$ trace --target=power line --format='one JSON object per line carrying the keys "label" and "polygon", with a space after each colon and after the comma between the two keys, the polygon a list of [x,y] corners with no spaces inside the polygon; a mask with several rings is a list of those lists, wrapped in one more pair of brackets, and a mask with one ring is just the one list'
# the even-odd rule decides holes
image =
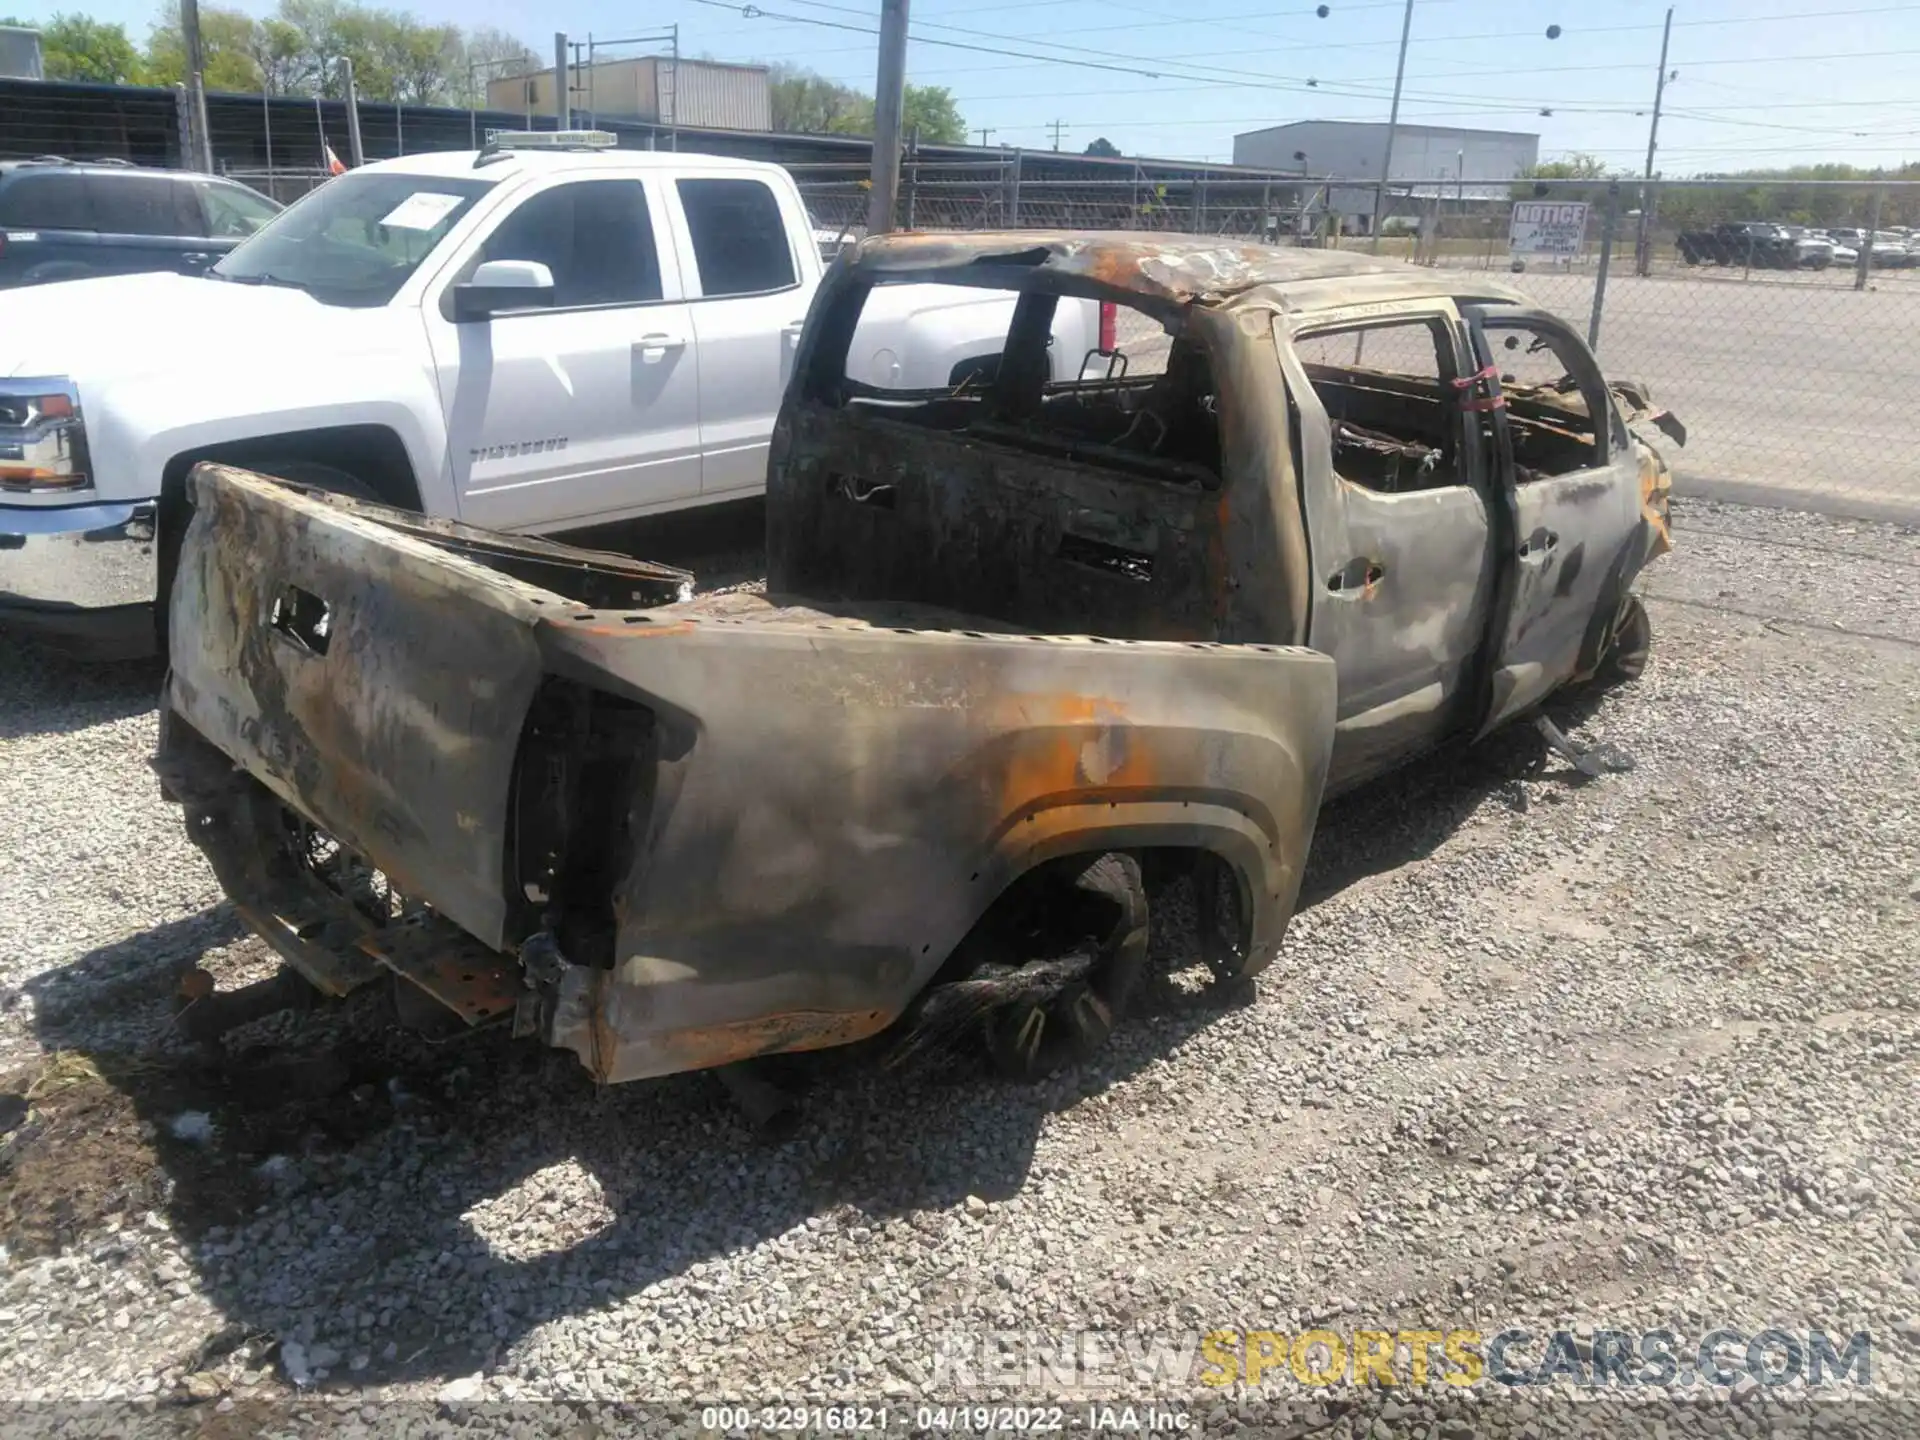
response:
{"label": "power line", "polygon": [[[1675,29],[1773,23],[1812,19],[1826,20],[1856,16],[1920,12],[1920,4],[1894,4],[1825,12],[1797,11],[1769,15],[1675,21]],[[1420,48],[1488,40],[1512,40],[1513,30],[1417,37],[1413,43]],[[1192,16],[1101,27],[1103,34],[1132,30],[1193,26]],[[1658,22],[1580,27],[1581,36],[1656,31],[1663,27]],[[1388,48],[1398,44],[1396,39],[1315,43],[1315,51]],[[996,37],[1021,43],[1042,42],[1047,34],[1084,34],[1084,27],[1069,28]],[[1208,28],[1217,28],[1242,19],[1270,19],[1271,9],[1207,18]],[[849,7],[825,3],[821,0],[791,0],[815,8],[861,13]],[[964,31],[968,28],[922,21],[922,27]],[[1250,29],[1243,33],[1259,35],[1265,32]],[[1203,52],[1211,54],[1241,53],[1237,51]],[[992,7],[1034,9],[1030,6]],[[1341,6],[1342,13],[1353,7]]]}
{"label": "power line", "polygon": [[[977,66],[957,73],[970,75],[1042,65],[1132,75],[1162,83],[1156,89],[1256,89],[1264,91],[1314,92],[1346,98],[1377,100],[1386,98],[1382,91],[1368,88],[1373,79],[1304,80],[1226,66],[1191,63],[1211,54],[1236,54],[1240,51],[1206,52],[1152,58],[1019,36],[1002,36],[965,27],[923,21],[912,37],[922,45],[1004,57],[1024,62],[1014,66]],[[1485,95],[1440,91],[1407,92],[1406,101],[1417,106],[1463,105],[1467,108],[1443,112],[1466,115],[1517,114],[1541,105],[1583,114],[1627,114],[1630,107],[1581,106],[1550,99],[1522,104],[1510,96],[1506,105],[1488,105]],[[872,26],[766,10],[757,5],[726,0],[692,0],[704,6],[738,13],[743,18],[877,36]],[[1687,62],[1689,71],[1707,66],[1803,63],[1912,55],[1919,50],[1880,51],[1812,55],[1745,57]],[[1793,126],[1778,122],[1745,121],[1703,110],[1674,110],[1670,112],[1701,124],[1740,124],[1812,134],[1862,135],[1847,126]],[[1894,5],[1839,12],[1796,12],[1752,19],[1765,21],[1916,10],[1920,5]],[[1641,69],[1638,64],[1529,67],[1533,74]],[[807,7],[864,17],[867,12],[824,0],[791,0]],[[1258,122],[1226,119],[1163,121],[1158,124],[1240,124]],[[1067,53],[1055,55],[1011,48],[1031,41]],[[966,42],[919,33],[928,28],[974,37]],[[1595,33],[1650,28],[1642,26],[1598,27]],[[1383,0],[1377,5],[1342,8],[1393,8],[1401,0]],[[1137,124],[1134,116],[1099,124]],[[1690,21],[1691,25],[1734,23],[1726,21]],[[1895,106],[1899,101],[1859,102]],[[1466,79],[1479,72],[1463,71],[1455,73]],[[1671,153],[1695,153],[1676,146]],[[1758,103],[1745,109],[1772,109]]]}

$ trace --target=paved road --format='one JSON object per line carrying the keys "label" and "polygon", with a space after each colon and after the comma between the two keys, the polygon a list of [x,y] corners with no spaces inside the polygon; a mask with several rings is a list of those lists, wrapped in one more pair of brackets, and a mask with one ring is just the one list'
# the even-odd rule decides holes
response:
{"label": "paved road", "polygon": [[[1609,283],[1599,339],[1599,354],[1609,374],[1643,379],[1689,426],[1689,444],[1672,458],[1680,493],[1920,524],[1920,437],[1913,418],[1920,395],[1920,272],[1874,277],[1873,289],[1858,293],[1836,275],[1779,276],[1748,281],[1710,272],[1704,275],[1614,276]],[[1502,277],[1584,328],[1592,305],[1593,281],[1589,275],[1530,274]]]}

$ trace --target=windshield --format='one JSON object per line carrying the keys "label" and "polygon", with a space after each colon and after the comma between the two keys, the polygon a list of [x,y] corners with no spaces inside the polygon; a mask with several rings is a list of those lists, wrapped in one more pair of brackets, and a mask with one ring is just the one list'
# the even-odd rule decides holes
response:
{"label": "windshield", "polygon": [[323,303],[351,306],[383,306],[481,194],[492,187],[490,180],[388,173],[359,173],[334,178],[280,214],[211,269],[216,278],[240,282],[284,285],[305,290]]}

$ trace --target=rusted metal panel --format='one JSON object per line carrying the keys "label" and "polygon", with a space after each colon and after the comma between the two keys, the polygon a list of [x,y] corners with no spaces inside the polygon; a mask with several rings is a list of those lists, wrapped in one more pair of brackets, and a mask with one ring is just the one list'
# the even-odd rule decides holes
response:
{"label": "rusted metal panel", "polygon": [[[820,287],[773,440],[768,492],[769,594],[690,598],[681,572],[450,526],[203,466],[174,598],[174,662],[159,766],[242,913],[296,966],[336,990],[391,971],[477,1024],[506,1016],[613,1082],[854,1041],[901,1017],[1011,882],[1060,857],[1162,850],[1223,859],[1243,896],[1251,973],[1268,963],[1291,915],[1321,795],[1476,726],[1594,664],[1638,569],[1668,545],[1666,467],[1651,450],[1607,439],[1608,465],[1517,489],[1503,412],[1485,427],[1461,418],[1503,404],[1463,327],[1462,301],[1513,302],[1498,286],[1362,257],[1191,240],[1021,232],[995,236],[891,236],[866,243]],[[845,347],[873,282],[938,279],[1026,291],[991,389],[889,394],[845,380]],[[1165,375],[1082,387],[1052,383],[1043,352],[1058,295],[1118,297],[1158,317],[1168,334]],[[1352,403],[1329,413],[1293,346],[1302,325],[1425,317],[1448,341],[1439,379],[1339,371]],[[375,915],[288,856],[286,818],[316,827],[426,911]],[[1427,467],[1440,451],[1409,418],[1456,436],[1443,485],[1363,485],[1333,462],[1335,423],[1362,436],[1341,464]],[[1512,396],[1550,450],[1574,434],[1552,386]],[[1566,547],[1523,576],[1516,513]]]}
{"label": "rusted metal panel", "polygon": [[1164,236],[1148,232],[1016,231],[992,232],[897,232],[866,238],[851,250],[852,272],[867,280],[907,277],[943,283],[1006,284],[1010,275],[1026,272],[1035,284],[1103,291],[1112,296],[1176,306],[1218,302],[1265,289],[1277,305],[1291,293],[1316,307],[1418,294],[1465,295],[1520,303],[1520,294],[1484,278],[1416,268],[1392,259],[1335,250],[1275,247],[1206,237]]}
{"label": "rusted metal panel", "polygon": [[[605,612],[535,588],[372,519],[380,509],[311,497],[239,472],[202,470],[180,570],[201,598],[179,605],[169,704],[265,787],[237,803],[283,800],[474,937],[497,959],[486,972],[454,945],[377,931],[352,944],[431,993],[495,1007],[505,959],[535,975],[527,910],[510,890],[513,784],[537,692],[548,679],[585,687],[649,717],[638,764],[616,806],[627,846],[608,875],[613,931],[605,964],[554,963],[536,1028],[610,1082],[859,1038],[896,1018],[1007,882],[1038,861],[1086,848],[1167,845],[1215,849],[1252,881],[1258,962],[1271,957],[1292,906],[1318,806],[1336,693],[1332,663],[1307,650],[998,633],[970,617],[921,606],[731,599]],[[322,599],[333,619],[327,652],[315,655],[273,626],[274,598],[292,584]],[[272,923],[246,872],[230,868],[229,888]]]}
{"label": "rusted metal panel", "polygon": [[[559,598],[447,548],[470,540],[478,554],[544,554],[553,547],[512,545],[441,523],[436,541],[407,519],[408,534],[361,517],[349,502],[296,495],[269,479],[204,465],[193,475],[195,506],[171,599],[168,704],[216,747],[240,761],[266,787],[384,870],[403,893],[433,896],[436,907],[488,945],[501,945],[506,911],[500,888],[506,786],[526,708],[543,671],[534,627]],[[319,598],[327,608],[324,632],[302,634],[302,596]],[[633,590],[676,585],[675,572],[633,565]],[[495,782],[470,788],[476,773]]]}
{"label": "rusted metal panel", "polygon": [[890,1020],[925,983],[1007,881],[1040,860],[1087,846],[1199,845],[1225,852],[1256,885],[1255,944],[1269,956],[1291,911],[1321,786],[1335,690],[1326,657],[1291,648],[1140,643],[824,622],[769,606],[762,618],[704,619],[685,606],[653,612],[648,642],[560,622],[542,628],[555,668],[646,704],[658,719],[660,763],[637,860],[618,889],[616,960],[598,1012],[628,1016],[608,1038],[577,1024],[571,1045],[612,1081],[684,1067],[676,1036],[704,1036],[703,1064],[735,1059],[766,1016],[781,1016],[782,1049],[829,1042]]}

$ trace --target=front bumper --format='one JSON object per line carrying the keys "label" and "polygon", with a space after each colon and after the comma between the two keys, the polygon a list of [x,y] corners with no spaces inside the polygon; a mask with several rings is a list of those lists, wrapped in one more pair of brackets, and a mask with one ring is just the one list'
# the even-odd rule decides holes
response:
{"label": "front bumper", "polygon": [[153,653],[157,646],[152,605],[158,582],[155,539],[156,501],[138,501],[54,507],[0,506],[0,623],[100,658],[130,658]]}

